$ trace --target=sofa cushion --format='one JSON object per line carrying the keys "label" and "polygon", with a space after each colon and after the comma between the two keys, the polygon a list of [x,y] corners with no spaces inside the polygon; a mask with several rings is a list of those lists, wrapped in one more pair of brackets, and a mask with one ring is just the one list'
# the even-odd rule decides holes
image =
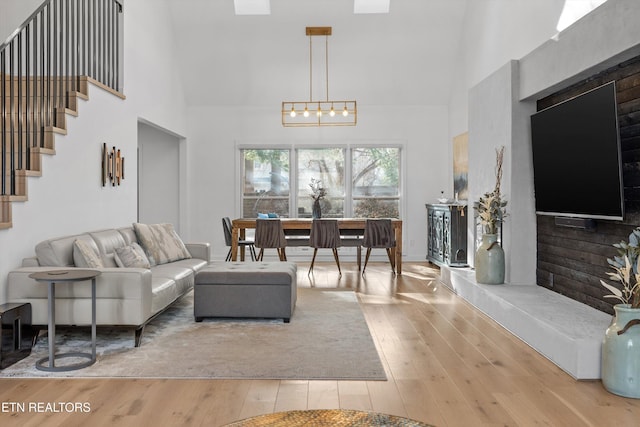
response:
{"label": "sofa cushion", "polygon": [[137,237],[133,228],[134,227],[128,226],[130,227],[124,227],[118,228],[118,232],[122,235],[124,239],[126,244],[129,245],[133,243],[138,243]]}
{"label": "sofa cushion", "polygon": [[120,248],[115,248],[115,261],[118,266],[124,268],[128,267],[137,268],[150,268],[150,264],[143,249],[136,242]]}
{"label": "sofa cushion", "polygon": [[152,315],[157,313],[165,308],[180,296],[178,292],[176,284],[174,280],[170,278],[158,276],[154,274],[152,277],[152,290],[151,311]]}
{"label": "sofa cushion", "polygon": [[178,294],[182,294],[193,288],[195,277],[194,271],[187,267],[178,266],[175,262],[162,265],[158,265],[151,268],[151,270],[153,277],[172,279],[175,283]]}
{"label": "sofa cushion", "polygon": [[174,266],[179,266],[184,268],[188,268],[195,272],[196,272],[208,265],[208,262],[198,258],[188,258],[190,259],[185,259],[174,262],[170,264]]}
{"label": "sofa cushion", "polygon": [[75,266],[82,268],[102,268],[104,265],[100,256],[98,248],[94,241],[89,238],[77,238],[73,244],[73,257]]}
{"label": "sofa cushion", "polygon": [[152,266],[164,264],[192,257],[182,241],[175,231],[172,224],[146,224],[134,223],[133,225],[138,241],[144,249]]}
{"label": "sofa cushion", "polygon": [[75,265],[73,255],[73,248],[75,240],[84,236],[89,236],[86,234],[80,234],[76,235],[66,236],[45,240],[37,244],[35,250],[39,265],[44,266],[48,266],[71,267]]}
{"label": "sofa cushion", "polygon": [[115,260],[115,249],[125,247],[126,243],[121,233],[114,229],[109,229],[92,232],[89,233],[96,243],[103,259],[104,267],[117,267],[117,264]]}

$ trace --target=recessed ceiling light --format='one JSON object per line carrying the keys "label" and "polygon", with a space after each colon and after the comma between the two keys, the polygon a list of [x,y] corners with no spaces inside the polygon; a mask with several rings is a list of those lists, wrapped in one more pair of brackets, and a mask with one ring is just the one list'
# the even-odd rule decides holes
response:
{"label": "recessed ceiling light", "polygon": [[236,15],[270,15],[270,0],[234,0],[235,12]]}
{"label": "recessed ceiling light", "polygon": [[359,14],[389,13],[390,4],[390,0],[354,0],[354,13]]}

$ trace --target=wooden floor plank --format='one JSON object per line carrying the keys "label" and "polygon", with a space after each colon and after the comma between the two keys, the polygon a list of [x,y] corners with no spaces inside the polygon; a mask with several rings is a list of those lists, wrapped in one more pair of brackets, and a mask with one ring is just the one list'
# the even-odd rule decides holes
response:
{"label": "wooden floor plank", "polygon": [[338,381],[339,404],[341,409],[348,409],[369,411],[373,410],[370,395],[365,381]]}
{"label": "wooden floor plank", "polygon": [[308,398],[309,386],[308,381],[282,380],[280,383],[276,398],[275,411],[280,412],[294,410],[303,410],[308,408]]}
{"label": "wooden floor plank", "polygon": [[240,419],[251,417],[262,414],[275,412],[275,404],[280,383],[278,380],[252,380],[250,386],[240,413]]}
{"label": "wooden floor plank", "polygon": [[327,381],[315,380],[313,381],[309,381],[308,396],[308,405],[307,409],[316,409],[335,408],[339,407],[338,381]]}
{"label": "wooden floor plank", "polygon": [[437,391],[428,387],[428,381],[420,379],[401,379],[396,381],[397,387],[404,404],[407,414],[409,418],[422,420],[429,424],[437,426],[443,426],[448,425],[441,413],[433,393]]}

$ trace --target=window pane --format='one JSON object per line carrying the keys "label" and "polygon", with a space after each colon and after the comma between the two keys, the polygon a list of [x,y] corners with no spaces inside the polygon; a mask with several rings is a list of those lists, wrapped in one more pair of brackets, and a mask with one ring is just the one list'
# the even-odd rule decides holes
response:
{"label": "window pane", "polygon": [[252,218],[257,217],[257,213],[276,213],[280,216],[289,217],[289,175],[290,169],[289,150],[265,149],[244,149],[242,154],[243,200],[243,217]]}
{"label": "window pane", "polygon": [[399,218],[400,174],[400,148],[377,147],[375,148],[353,148],[352,153],[352,172],[353,176],[352,183],[353,209],[354,217],[387,218]]}
{"label": "window pane", "polygon": [[322,148],[318,149],[297,149],[298,161],[298,217],[311,217],[313,199],[311,195],[312,191],[310,186],[312,178],[321,182],[321,186],[326,190],[327,196],[320,202],[323,217],[330,218],[344,217],[344,175],[345,157],[344,150],[340,148]]}
{"label": "window pane", "polygon": [[388,199],[366,198],[364,199],[354,199],[354,218],[399,218],[399,199]]}
{"label": "window pane", "polygon": [[354,197],[359,196],[399,196],[399,173],[400,169],[399,158],[399,148],[354,148],[352,152],[353,193]]}

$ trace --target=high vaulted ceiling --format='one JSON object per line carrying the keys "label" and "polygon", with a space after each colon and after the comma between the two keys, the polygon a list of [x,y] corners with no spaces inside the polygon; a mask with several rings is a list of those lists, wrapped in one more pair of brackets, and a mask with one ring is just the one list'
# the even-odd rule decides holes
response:
{"label": "high vaulted ceiling", "polygon": [[[334,32],[329,38],[329,94],[331,99],[356,99],[360,105],[442,105],[447,104],[463,32],[464,15],[469,0],[392,0],[389,14],[354,14],[352,0],[271,0],[271,14],[260,16],[235,16],[233,0],[165,0],[170,6],[181,73],[188,105],[255,106],[279,105],[281,101],[303,101],[309,99],[309,40],[305,33],[306,26],[331,26]],[[325,99],[324,50],[324,38],[313,40],[314,99]]]}

